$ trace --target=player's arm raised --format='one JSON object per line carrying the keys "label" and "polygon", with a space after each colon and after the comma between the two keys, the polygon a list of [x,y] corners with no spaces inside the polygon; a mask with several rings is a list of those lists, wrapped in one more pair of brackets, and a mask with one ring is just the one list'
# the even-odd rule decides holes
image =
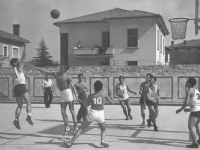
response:
{"label": "player's arm raised", "polygon": [[20,62],[18,64],[17,68],[21,73],[22,71],[22,67],[24,66],[24,62],[26,57],[26,46],[24,42],[23,45],[24,43],[24,48]]}

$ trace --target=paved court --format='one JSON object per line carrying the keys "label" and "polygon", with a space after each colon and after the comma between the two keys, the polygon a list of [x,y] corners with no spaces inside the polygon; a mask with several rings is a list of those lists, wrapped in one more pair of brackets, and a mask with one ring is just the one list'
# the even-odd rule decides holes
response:
{"label": "paved court", "polygon": [[[132,105],[132,112],[133,120],[126,120],[121,108],[120,105],[105,105],[105,112],[107,127],[107,134],[106,141],[110,143],[110,147],[105,149],[122,150],[180,150],[189,149],[184,146],[189,143],[189,136],[187,126],[188,113],[181,112],[179,115],[175,114],[175,110],[181,107],[177,106],[160,106],[160,112],[157,123],[159,128],[159,132],[154,132],[152,127],[141,128],[140,125],[142,121],[140,114],[140,105]],[[64,137],[62,136],[64,128],[60,112],[60,104],[52,104],[50,109],[44,108],[44,104],[32,104],[32,113],[34,124],[33,126],[29,125],[25,120],[26,116],[25,106],[23,108],[20,119],[21,130],[16,129],[12,123],[14,118],[14,111],[17,104],[13,104],[0,103],[0,150],[16,150],[20,149],[31,150],[49,149],[55,150],[66,149],[63,143],[64,140],[69,140],[72,136],[72,131],[70,131],[68,135]],[[93,123],[78,139],[71,149],[84,150],[82,149],[90,150],[103,147],[100,144],[100,130],[97,124]],[[69,114],[70,127],[73,127],[71,115],[69,111],[66,112]],[[75,105],[76,113],[80,105]],[[148,114],[146,110],[146,117]]]}

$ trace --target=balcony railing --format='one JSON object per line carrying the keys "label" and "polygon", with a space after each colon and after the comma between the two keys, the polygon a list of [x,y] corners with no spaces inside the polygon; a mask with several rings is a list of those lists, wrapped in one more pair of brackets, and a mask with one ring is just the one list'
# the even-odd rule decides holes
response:
{"label": "balcony railing", "polygon": [[114,55],[114,47],[109,47],[106,49],[101,48],[103,47],[91,47],[87,46],[89,47],[74,47],[74,48],[73,52],[76,57],[113,57]]}

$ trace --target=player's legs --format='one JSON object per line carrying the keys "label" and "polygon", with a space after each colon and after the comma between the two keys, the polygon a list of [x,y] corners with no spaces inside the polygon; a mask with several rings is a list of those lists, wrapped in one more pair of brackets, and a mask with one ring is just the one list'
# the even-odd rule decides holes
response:
{"label": "player's legs", "polygon": [[66,113],[67,102],[61,102],[61,104],[60,102],[61,112],[63,120],[65,126],[68,126],[68,117]]}
{"label": "player's legs", "polygon": [[17,98],[16,96],[17,106],[15,113],[15,119],[18,120],[19,120],[19,117],[21,113],[21,111],[23,104],[23,100],[21,96],[18,96]]}
{"label": "player's legs", "polygon": [[156,123],[156,114],[155,116],[156,113],[153,107],[153,105],[148,105],[148,107],[150,115],[150,119],[153,123],[154,127],[154,131],[158,131]]}
{"label": "player's legs", "polygon": [[31,116],[31,104],[29,92],[27,92],[23,94],[22,97],[26,103],[26,109],[28,116]]}
{"label": "player's legs", "polygon": [[45,90],[44,95],[44,102],[46,109],[48,106],[48,94],[46,89],[43,90]]}
{"label": "player's legs", "polygon": [[21,96],[17,96],[16,99],[17,103],[17,107],[15,111],[15,120],[13,121],[13,125],[14,124],[16,128],[21,129],[21,127],[19,125],[19,117],[21,113],[21,111],[23,104],[23,100]]}
{"label": "player's legs", "polygon": [[70,140],[72,141],[68,141],[64,142],[67,147],[71,147],[72,145],[80,135],[84,129],[88,127],[92,122],[88,121],[87,118],[86,118],[81,125],[78,130],[74,135],[72,139]]}
{"label": "player's legs", "polygon": [[48,104],[47,102],[48,106],[49,108],[53,99],[53,93],[51,89],[50,89],[48,93],[49,99]]}
{"label": "player's legs", "polygon": [[125,105],[123,100],[119,102],[121,103],[120,104],[123,110],[124,115],[125,113],[126,119],[126,120],[130,120],[129,119]]}
{"label": "player's legs", "polygon": [[198,136],[199,140],[198,138],[198,144],[200,144],[200,127],[199,129],[200,118],[198,118],[198,120],[195,126],[196,128],[196,132]]}
{"label": "player's legs", "polygon": [[187,145],[187,147],[196,146],[198,146],[197,138],[196,133],[196,129],[195,124],[196,126],[199,120],[199,118],[197,117],[195,117],[190,114],[188,121],[188,128],[190,132],[191,137],[193,141],[192,145]]}
{"label": "player's legs", "polygon": [[29,92],[24,92],[26,93],[22,94],[22,97],[26,103],[26,107],[27,115],[26,121],[30,124],[33,125],[33,123],[31,119],[31,102]]}
{"label": "player's legs", "polygon": [[125,105],[127,106],[128,114],[129,117],[132,121],[131,109],[130,100],[128,99],[126,100],[125,101]]}
{"label": "player's legs", "polygon": [[77,132],[78,128],[77,125],[77,121],[76,114],[74,109],[74,105],[73,101],[69,101],[71,102],[68,102],[70,111],[71,112],[74,124],[74,133]]}
{"label": "player's legs", "polygon": [[142,104],[140,104],[141,111],[141,115],[143,120],[142,122],[142,126],[146,125],[145,124],[145,112],[144,105]]}
{"label": "player's legs", "polygon": [[101,130],[101,143],[100,144],[105,147],[109,147],[109,144],[105,142],[106,130],[106,125],[105,121],[102,123],[98,123],[99,126]]}

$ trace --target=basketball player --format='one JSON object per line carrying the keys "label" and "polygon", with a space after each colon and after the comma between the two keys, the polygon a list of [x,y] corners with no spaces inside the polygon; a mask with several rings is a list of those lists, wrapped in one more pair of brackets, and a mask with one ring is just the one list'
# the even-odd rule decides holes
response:
{"label": "basketball player", "polygon": [[70,129],[68,125],[68,117],[66,113],[66,109],[68,104],[69,106],[70,112],[71,112],[74,124],[74,133],[78,130],[76,114],[74,109],[74,105],[73,100],[77,99],[78,100],[75,90],[75,89],[72,83],[72,79],[68,76],[67,77],[66,72],[69,68],[68,66],[62,65],[61,64],[60,71],[58,72],[54,72],[46,71],[46,70],[34,67],[32,68],[45,73],[52,75],[56,78],[57,87],[59,88],[60,92],[60,100],[61,112],[63,119],[65,128],[63,136],[65,136]]}
{"label": "basketball player", "polygon": [[144,94],[143,98],[144,102],[144,108],[145,108],[147,104],[149,111],[150,116],[149,114],[150,119],[153,123],[154,129],[154,131],[158,131],[158,128],[156,124],[156,119],[158,116],[158,103],[160,99],[160,87],[158,87],[155,83],[157,79],[155,78],[157,77],[151,76],[149,82],[150,80],[150,85],[145,87],[144,90]]}
{"label": "basketball player", "polygon": [[114,104],[114,102],[111,96],[112,94],[110,90],[108,94],[108,95],[103,94],[102,91],[103,85],[101,81],[97,80],[94,84],[94,86],[95,92],[92,94],[88,96],[87,103],[90,104],[91,104],[91,108],[86,118],[81,125],[78,130],[70,141],[66,141],[65,144],[68,148],[72,147],[72,146],[76,139],[80,136],[81,132],[85,129],[94,121],[96,121],[98,124],[101,130],[101,140],[100,144],[105,147],[109,147],[109,144],[105,142],[106,130],[106,126],[104,116],[104,104],[105,100],[106,100],[111,103]]}
{"label": "basketball player", "polygon": [[[122,75],[121,77],[120,75],[119,80],[120,83],[116,85],[116,95],[117,95],[121,106],[126,117],[126,121],[127,120],[131,119],[132,121],[131,109],[130,102],[129,98],[128,91],[136,95],[137,93],[130,90],[128,86],[129,85],[126,85],[124,81],[124,77]],[[127,113],[126,106],[128,110],[128,111]]]}
{"label": "basketball player", "polygon": [[20,125],[19,124],[19,117],[22,109],[23,103],[23,99],[26,103],[26,107],[27,115],[26,121],[30,124],[33,125],[33,123],[31,119],[31,102],[29,93],[26,87],[26,81],[24,73],[22,67],[24,66],[24,62],[26,55],[26,46],[24,42],[24,49],[21,60],[20,61],[16,58],[12,58],[10,61],[10,65],[14,68],[14,94],[16,98],[17,103],[17,107],[15,113],[15,121],[14,119],[13,123],[17,129],[21,129]]}
{"label": "basketball player", "polygon": [[77,119],[78,122],[84,122],[82,121],[86,118],[87,108],[86,110],[87,106],[86,102],[87,100],[87,95],[86,93],[88,90],[86,83],[85,84],[83,74],[78,74],[78,82],[73,86],[75,87],[78,94],[78,98],[82,101],[80,102],[79,102],[81,106],[78,112]]}
{"label": "basketball player", "polygon": [[[139,94],[141,95],[139,103],[140,103],[141,110],[141,114],[143,121],[141,125],[143,128],[145,125],[145,111],[143,97],[144,92],[143,91],[146,86],[149,86],[150,82],[149,84],[150,77],[153,75],[149,73],[147,74],[146,75],[146,81],[142,82],[140,86]],[[149,128],[151,126],[151,122],[148,118],[147,120]]]}
{"label": "basketball player", "polygon": [[[183,110],[183,108],[185,112],[189,112],[190,110],[190,115],[188,121],[188,128],[190,132],[191,138],[192,136],[193,143],[190,145],[185,145],[189,148],[198,148],[200,143],[200,130],[199,126],[200,118],[200,92],[196,89],[194,89],[194,87],[196,84],[196,79],[190,76],[186,82],[186,87],[187,87],[185,100],[181,108],[176,111],[177,114]],[[188,104],[190,105],[190,109],[186,108]],[[198,139],[197,140],[196,134],[198,135]]]}

